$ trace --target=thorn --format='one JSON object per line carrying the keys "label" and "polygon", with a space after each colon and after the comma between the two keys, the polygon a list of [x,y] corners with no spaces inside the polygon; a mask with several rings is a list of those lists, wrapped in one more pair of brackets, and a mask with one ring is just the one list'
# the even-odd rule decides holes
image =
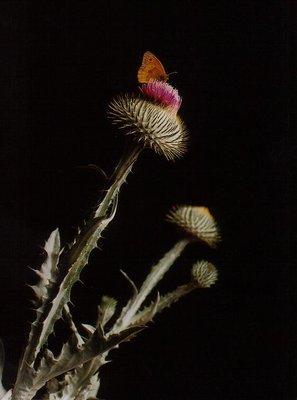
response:
{"label": "thorn", "polygon": [[100,167],[95,164],[89,164],[87,165],[83,165],[75,167],[73,168],[79,169],[77,168],[86,169],[90,169],[94,170],[102,176],[103,176],[106,181],[108,178],[108,177],[104,170]]}
{"label": "thorn", "polygon": [[134,295],[137,295],[138,294],[138,290],[137,287],[131,278],[122,270],[119,271],[122,273],[122,274],[128,281],[132,287]]}

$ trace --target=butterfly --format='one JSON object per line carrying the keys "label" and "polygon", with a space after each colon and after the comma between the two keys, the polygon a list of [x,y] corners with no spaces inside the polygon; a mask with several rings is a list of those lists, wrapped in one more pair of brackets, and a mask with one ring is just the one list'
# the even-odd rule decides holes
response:
{"label": "butterfly", "polygon": [[139,68],[137,78],[138,76],[138,82],[141,83],[147,83],[152,80],[162,81],[166,81],[165,82],[169,79],[169,75],[166,73],[164,68],[162,64],[154,54],[149,51],[148,51],[146,52],[145,52],[143,57],[142,64]]}

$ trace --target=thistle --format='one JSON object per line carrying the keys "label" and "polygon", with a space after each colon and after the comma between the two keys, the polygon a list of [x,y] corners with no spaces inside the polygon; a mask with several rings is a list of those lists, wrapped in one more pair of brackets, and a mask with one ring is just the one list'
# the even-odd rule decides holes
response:
{"label": "thistle", "polygon": [[[215,247],[220,239],[217,224],[206,207],[180,206],[172,208],[166,218],[180,228],[182,235],[175,245],[153,266],[139,289],[124,271],[122,273],[132,287],[132,294],[125,307],[118,309],[117,300],[104,295],[98,309],[97,321],[93,324],[75,324],[70,309],[71,290],[80,277],[81,272],[88,262],[90,254],[97,246],[103,232],[115,217],[120,190],[138,157],[144,149],[151,149],[168,160],[176,160],[185,154],[187,142],[187,134],[185,126],[178,113],[182,101],[177,90],[165,82],[151,81],[140,86],[138,93],[119,95],[110,102],[108,116],[113,124],[126,134],[126,147],[120,160],[108,180],[106,189],[93,214],[80,230],[70,245],[62,247],[58,229],[52,232],[44,247],[47,257],[36,273],[39,282],[32,286],[35,296],[36,317],[31,326],[27,345],[21,359],[14,387],[7,392],[0,383],[0,400],[31,400],[43,390],[43,400],[84,400],[96,398],[100,384],[99,369],[107,363],[110,350],[118,348],[120,344],[131,339],[146,327],[155,315],[195,289],[208,288],[217,281],[217,272],[214,266],[206,261],[198,261],[193,266],[189,282],[179,286],[171,292],[163,294],[156,293],[154,301],[146,304],[148,297],[189,244],[200,241],[211,247]],[[55,323],[62,318],[67,325],[69,333],[69,339],[62,347],[58,355],[54,355],[48,347],[48,339],[54,330]],[[0,340],[0,381],[2,377],[4,358],[4,349]]]}
{"label": "thistle", "polygon": [[183,122],[178,116],[177,112],[181,104],[181,100],[176,89],[173,89],[169,84],[162,82],[155,81],[142,85],[138,94],[133,93],[118,95],[110,102],[109,107],[108,116],[112,123],[122,130],[126,136],[126,148],[113,173],[109,180],[110,186],[105,197],[99,206],[95,213],[95,217],[101,217],[105,214],[107,210],[119,191],[121,186],[125,181],[133,166],[142,151],[147,148],[154,150],[157,154],[162,155],[168,160],[174,160],[183,156],[186,151],[187,136],[187,132]]}
{"label": "thistle", "polygon": [[154,81],[141,86],[139,95],[132,94],[128,94],[117,96],[109,105],[110,109],[109,116],[114,124],[125,131],[126,135],[133,137],[135,143],[139,144],[141,148],[150,148],[167,159],[172,160],[183,156],[186,150],[187,134],[184,124],[181,119],[177,116],[177,112],[181,104],[181,99],[176,89],[174,89],[168,84],[163,82]]}
{"label": "thistle", "polygon": [[[121,315],[113,329],[114,332],[118,332],[129,326],[138,319],[137,314],[144,301],[154,288],[169,270],[188,245],[193,242],[198,241],[203,241],[210,246],[218,242],[220,238],[217,227],[213,217],[207,209],[203,207],[184,206],[180,207],[177,206],[172,208],[166,216],[169,221],[174,223],[182,230],[182,237],[163,257],[157,264],[153,266],[150,272],[140,288],[139,292],[131,299],[123,310]],[[154,314],[165,307],[156,303]],[[153,305],[150,309],[153,310]]]}

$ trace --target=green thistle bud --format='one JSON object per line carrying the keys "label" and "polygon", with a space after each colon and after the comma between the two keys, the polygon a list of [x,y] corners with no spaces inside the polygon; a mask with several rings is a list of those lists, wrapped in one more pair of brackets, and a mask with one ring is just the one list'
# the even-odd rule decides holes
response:
{"label": "green thistle bud", "polygon": [[218,272],[215,266],[207,261],[199,261],[193,265],[191,273],[192,273],[192,279],[195,284],[199,287],[204,288],[208,288],[214,284],[217,281],[218,277]]}

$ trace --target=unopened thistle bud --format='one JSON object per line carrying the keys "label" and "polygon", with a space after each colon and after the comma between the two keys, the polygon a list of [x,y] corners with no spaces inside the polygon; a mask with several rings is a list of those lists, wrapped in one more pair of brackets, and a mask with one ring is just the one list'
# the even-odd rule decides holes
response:
{"label": "unopened thistle bud", "polygon": [[207,261],[198,261],[200,262],[195,263],[192,268],[192,279],[195,284],[199,287],[204,288],[208,288],[214,284],[217,281],[218,277],[218,272],[214,265],[212,264]]}
{"label": "unopened thistle bud", "polygon": [[183,205],[174,207],[167,215],[167,220],[177,225],[188,235],[194,240],[200,240],[206,243],[211,247],[215,247],[220,240],[220,236],[216,222],[214,218],[206,207],[188,206]]}
{"label": "unopened thistle bud", "polygon": [[109,105],[110,110],[108,114],[113,124],[124,130],[127,135],[133,135],[134,139],[145,147],[151,148],[157,153],[164,156],[169,160],[173,160],[177,158],[182,157],[186,150],[187,134],[184,124],[181,119],[177,116],[177,112],[181,104],[181,100],[176,89],[175,89],[165,82],[153,81],[141,86],[141,95],[130,94],[120,95],[114,98]]}

